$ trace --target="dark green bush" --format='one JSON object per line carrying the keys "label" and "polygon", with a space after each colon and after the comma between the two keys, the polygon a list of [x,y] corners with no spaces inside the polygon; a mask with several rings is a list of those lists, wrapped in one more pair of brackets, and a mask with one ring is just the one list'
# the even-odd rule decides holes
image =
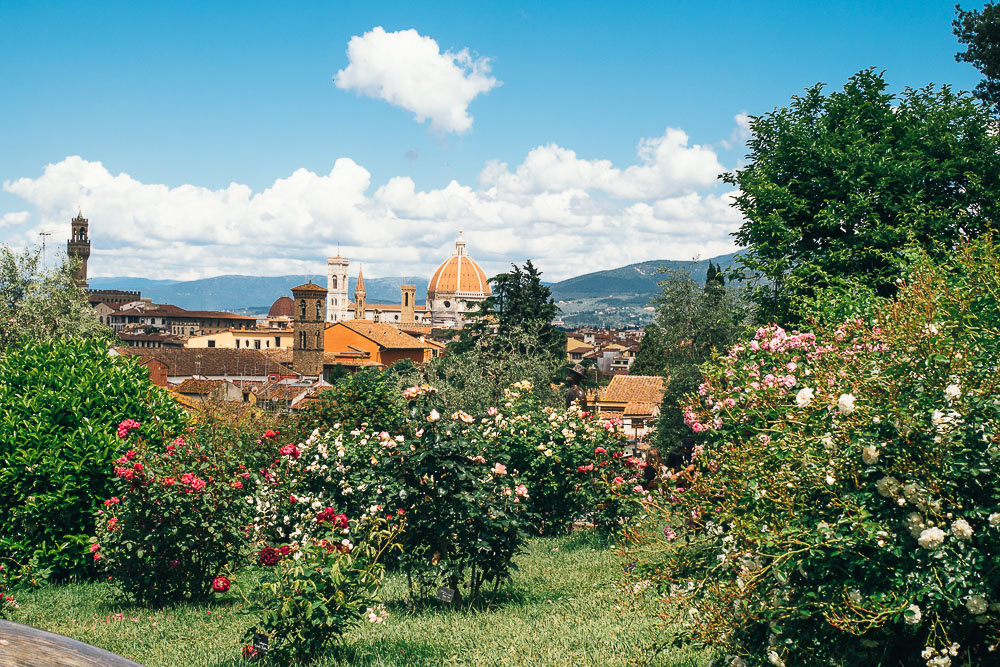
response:
{"label": "dark green bush", "polygon": [[110,493],[111,462],[125,451],[116,434],[118,423],[127,418],[139,420],[143,434],[152,435],[162,429],[176,431],[184,425],[183,414],[171,398],[149,380],[147,371],[131,359],[109,355],[106,343],[66,339],[12,344],[0,356],[0,549],[19,566],[33,565],[36,572],[49,570],[54,577],[90,573],[87,550],[89,537],[94,531],[94,509]]}

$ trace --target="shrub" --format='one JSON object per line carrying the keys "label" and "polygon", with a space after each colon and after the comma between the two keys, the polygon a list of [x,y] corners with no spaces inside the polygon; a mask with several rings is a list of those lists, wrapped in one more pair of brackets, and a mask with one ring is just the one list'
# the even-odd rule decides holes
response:
{"label": "shrub", "polygon": [[341,380],[333,388],[322,392],[317,399],[304,409],[298,419],[299,436],[304,437],[315,429],[328,430],[337,423],[347,430],[361,429],[367,427],[379,430],[397,431],[405,420],[404,404],[400,399],[396,376],[390,372],[373,369],[363,369]]}
{"label": "shrub", "polygon": [[530,383],[521,381],[507,389],[501,407],[489,409],[488,417],[482,420],[481,437],[490,459],[504,462],[510,470],[516,471],[531,491],[529,518],[539,532],[564,529],[576,519],[591,518],[600,526],[619,527],[622,519],[630,514],[635,505],[623,500],[621,490],[636,485],[639,462],[624,458],[621,449],[625,439],[620,420],[608,419],[600,420],[574,406],[563,409],[542,406]]}
{"label": "shrub", "polygon": [[684,414],[691,429],[705,434],[690,471],[672,475],[672,494],[631,537],[637,576],[658,583],[668,618],[685,624],[693,639],[728,650],[732,664],[915,664],[945,667],[956,657],[964,664],[988,664],[1000,636],[1000,504],[997,361],[1000,355],[1000,260],[990,239],[962,249],[949,268],[934,268],[925,260],[901,289],[897,300],[879,311],[873,327],[856,320],[814,335],[789,333],[776,326],[760,328],[755,338],[704,366],[705,381]]}
{"label": "shrub", "polygon": [[124,418],[137,418],[145,435],[180,429],[185,419],[172,399],[149,380],[147,371],[128,358],[109,356],[107,345],[98,342],[60,339],[41,342],[25,342],[9,347],[0,357],[0,490],[0,550],[16,561],[15,569],[30,565],[40,577],[48,571],[57,577],[90,572],[84,553],[90,536],[94,531],[94,510],[111,489],[110,462],[125,451],[116,435],[116,427]]}
{"label": "shrub", "polygon": [[[381,560],[394,541],[399,529],[398,523],[391,527],[378,517],[367,517],[362,521],[351,521],[349,528],[346,516],[333,514],[332,509],[322,512],[313,519],[320,529],[315,536],[279,550],[267,546],[261,554],[261,563],[267,567],[260,589],[248,611],[260,614],[259,624],[247,632],[248,639],[257,633],[266,634],[273,643],[269,643],[268,656],[280,665],[295,661],[306,661],[315,657],[333,640],[342,639],[345,632],[353,625],[364,620],[380,624],[387,615],[384,607],[376,602],[384,571]],[[245,657],[256,657],[256,652],[251,643],[244,650]]]}
{"label": "shrub", "polygon": [[97,535],[89,550],[98,565],[126,595],[135,600],[158,603],[170,600],[205,597],[211,594],[213,579],[241,560],[249,551],[248,534],[252,505],[245,499],[253,497],[255,478],[245,466],[234,460],[225,442],[209,441],[199,443],[190,438],[179,437],[165,442],[128,439],[131,448],[113,463],[115,479],[111,494],[98,512]]}

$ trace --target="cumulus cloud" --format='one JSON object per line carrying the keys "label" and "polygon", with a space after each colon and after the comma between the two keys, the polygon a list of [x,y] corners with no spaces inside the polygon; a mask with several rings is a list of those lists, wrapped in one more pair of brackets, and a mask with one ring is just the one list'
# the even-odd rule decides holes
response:
{"label": "cumulus cloud", "polygon": [[467,109],[474,98],[501,84],[492,76],[488,58],[474,58],[467,48],[455,53],[448,51],[442,53],[437,41],[412,29],[387,33],[380,25],[361,36],[352,36],[347,47],[348,66],[336,73],[334,80],[338,87],[384,101],[413,112],[420,123],[430,119],[432,128],[440,132],[464,133],[472,128],[473,120]]}
{"label": "cumulus cloud", "polygon": [[[491,276],[531,257],[551,281],[644,260],[708,257],[734,250],[731,234],[741,222],[738,212],[730,206],[732,193],[713,178],[723,169],[710,149],[689,145],[685,133],[670,129],[662,137],[640,140],[636,164],[619,168],[606,160],[582,160],[570,149],[554,145],[536,147],[513,170],[501,163],[488,163],[476,186],[453,181],[440,188],[421,190],[410,177],[397,177],[373,185],[369,171],[349,158],[339,158],[327,174],[300,169],[257,192],[237,182],[216,190],[192,185],[173,187],[142,182],[124,173],[112,174],[100,163],[73,156],[46,167],[40,176],[4,182],[3,188],[34,207],[30,225],[5,241],[33,243],[39,230],[67,229],[79,205],[91,222],[91,275],[131,275],[158,278],[190,279],[226,273],[269,275],[325,272],[325,258],[340,251],[373,275],[429,275],[452,250],[459,229],[464,229],[469,251]],[[29,219],[25,211],[4,216],[25,226]]]}
{"label": "cumulus cloud", "polygon": [[19,211],[17,212],[9,212],[0,217],[0,228],[6,227],[23,225],[29,218],[31,214],[27,211]]}

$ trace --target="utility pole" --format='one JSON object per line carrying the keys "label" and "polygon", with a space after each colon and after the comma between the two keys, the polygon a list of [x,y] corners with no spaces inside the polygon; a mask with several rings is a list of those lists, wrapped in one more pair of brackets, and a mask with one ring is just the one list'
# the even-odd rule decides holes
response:
{"label": "utility pole", "polygon": [[39,234],[42,238],[42,252],[43,266],[43,270],[47,268],[46,261],[46,237],[52,235],[52,232],[40,232]]}

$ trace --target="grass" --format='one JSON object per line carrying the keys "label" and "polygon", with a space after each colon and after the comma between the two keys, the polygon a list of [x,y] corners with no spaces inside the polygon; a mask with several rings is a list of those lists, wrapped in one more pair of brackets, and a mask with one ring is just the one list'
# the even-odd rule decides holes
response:
{"label": "grass", "polygon": [[[668,637],[651,611],[629,601],[615,586],[621,567],[614,548],[592,533],[575,533],[569,536],[532,539],[517,562],[519,568],[503,596],[489,609],[462,613],[434,600],[411,612],[405,607],[405,578],[389,575],[382,594],[392,615],[384,625],[360,625],[348,633],[345,651],[332,650],[315,665],[348,664],[366,666],[419,665],[635,665],[692,666],[709,664],[710,655],[688,647],[657,651],[654,646]],[[254,620],[241,612],[234,596],[203,603],[184,604],[158,610],[133,606],[121,600],[110,586],[99,582],[48,587],[20,594],[21,609],[11,620],[74,638],[118,653],[148,666],[201,665],[240,665],[241,636]],[[241,583],[250,586],[251,575]]]}

